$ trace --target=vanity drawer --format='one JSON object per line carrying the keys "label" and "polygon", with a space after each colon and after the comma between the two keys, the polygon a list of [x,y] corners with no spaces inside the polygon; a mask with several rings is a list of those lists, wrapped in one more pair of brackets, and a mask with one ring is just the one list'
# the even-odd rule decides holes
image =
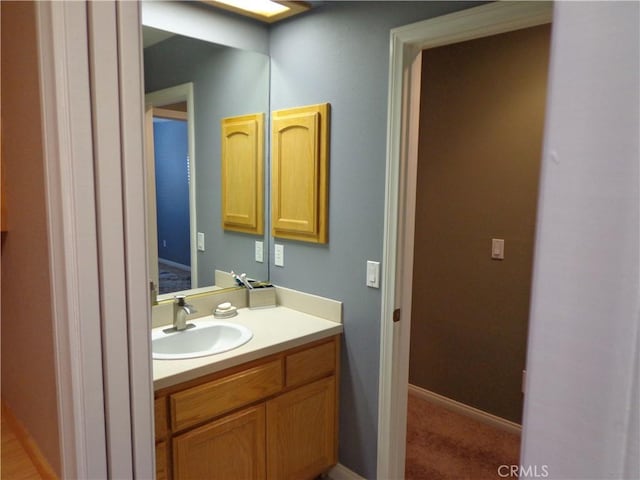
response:
{"label": "vanity drawer", "polygon": [[334,340],[314,347],[288,355],[285,360],[286,364],[286,383],[287,387],[298,385],[334,372],[336,365],[336,345]]}
{"label": "vanity drawer", "polygon": [[155,441],[162,440],[166,436],[167,432],[167,410],[166,397],[160,397],[155,399],[154,405],[155,431]]}
{"label": "vanity drawer", "polygon": [[170,395],[171,415],[171,427],[175,431],[197,424],[224,413],[267,397],[280,391],[283,387],[283,380],[282,361],[278,359],[177,393]]}

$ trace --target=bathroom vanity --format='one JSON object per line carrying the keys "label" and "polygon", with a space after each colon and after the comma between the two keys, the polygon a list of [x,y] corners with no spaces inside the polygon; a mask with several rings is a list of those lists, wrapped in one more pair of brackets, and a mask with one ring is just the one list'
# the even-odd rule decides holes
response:
{"label": "bathroom vanity", "polygon": [[241,309],[233,320],[250,328],[254,336],[248,343],[232,351],[206,357],[182,360],[154,360],[156,468],[158,479],[263,479],[294,480],[313,479],[337,463],[337,447],[338,395],[341,324],[284,307],[262,310]]}

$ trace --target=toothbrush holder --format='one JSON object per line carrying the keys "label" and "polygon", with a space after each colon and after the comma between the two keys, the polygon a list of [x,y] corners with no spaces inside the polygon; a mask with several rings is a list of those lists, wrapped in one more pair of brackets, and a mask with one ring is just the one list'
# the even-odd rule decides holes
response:
{"label": "toothbrush holder", "polygon": [[251,289],[247,289],[248,295],[248,301],[250,309],[274,307],[276,306],[276,290],[274,286],[268,285],[270,286],[262,286]]}

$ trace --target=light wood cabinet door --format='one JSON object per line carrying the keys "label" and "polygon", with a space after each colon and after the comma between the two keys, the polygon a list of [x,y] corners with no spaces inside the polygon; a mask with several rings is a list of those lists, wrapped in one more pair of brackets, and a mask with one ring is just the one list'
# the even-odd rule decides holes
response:
{"label": "light wood cabinet door", "polygon": [[300,480],[311,479],[324,472],[337,462],[336,416],[336,378],[332,376],[291,391],[267,402],[267,477],[271,480]]}
{"label": "light wood cabinet door", "polygon": [[263,404],[228,416],[173,438],[174,472],[174,479],[185,480],[191,479],[198,480],[258,480],[265,479],[265,408]]}
{"label": "light wood cabinet door", "polygon": [[222,119],[222,165],[221,169],[222,183],[222,217],[224,229],[262,235],[264,231],[263,209],[264,181],[263,167],[264,159],[264,128],[263,113],[241,116]]}
{"label": "light wood cabinet door", "polygon": [[272,236],[317,243],[327,243],[328,161],[329,121],[329,103],[276,111],[272,112]]}

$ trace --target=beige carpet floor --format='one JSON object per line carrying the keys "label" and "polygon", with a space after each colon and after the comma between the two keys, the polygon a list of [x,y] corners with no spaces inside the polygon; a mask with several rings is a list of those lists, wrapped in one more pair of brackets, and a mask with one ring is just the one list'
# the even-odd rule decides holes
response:
{"label": "beige carpet floor", "polygon": [[[492,427],[434,404],[414,395],[410,394],[408,404],[408,418],[406,464],[406,480],[470,480],[501,479],[497,469],[502,465],[518,465],[519,459],[520,435],[509,433]],[[503,468],[503,474],[509,470]]]}

